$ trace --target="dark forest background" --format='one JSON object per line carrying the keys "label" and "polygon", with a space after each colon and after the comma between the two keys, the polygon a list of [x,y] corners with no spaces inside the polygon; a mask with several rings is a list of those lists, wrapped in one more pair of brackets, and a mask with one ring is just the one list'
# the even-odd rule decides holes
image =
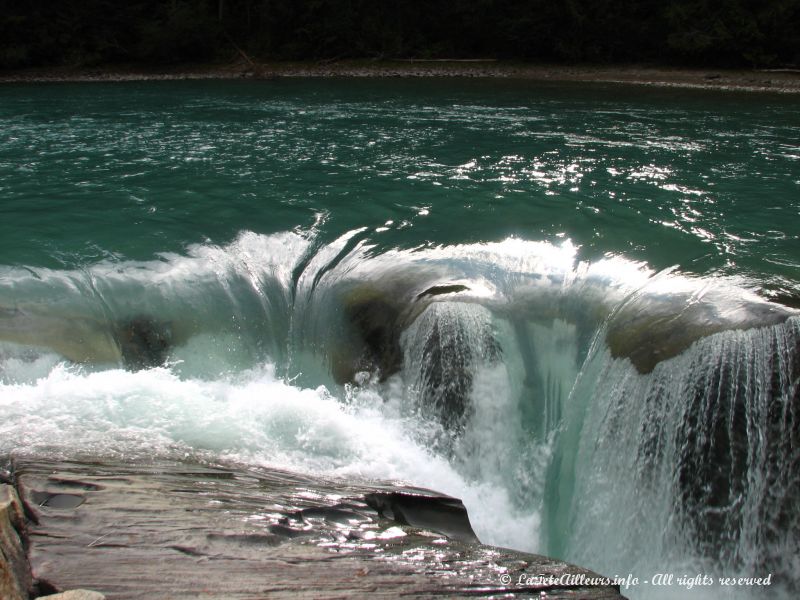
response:
{"label": "dark forest background", "polygon": [[549,62],[614,63],[646,63],[691,66],[750,67],[793,67],[800,64],[800,0],[159,0],[118,1],[110,0],[0,1],[0,67],[9,68],[48,65],[92,65],[114,63],[167,63],[223,61],[245,54],[256,60],[313,60],[358,58],[491,58]]}

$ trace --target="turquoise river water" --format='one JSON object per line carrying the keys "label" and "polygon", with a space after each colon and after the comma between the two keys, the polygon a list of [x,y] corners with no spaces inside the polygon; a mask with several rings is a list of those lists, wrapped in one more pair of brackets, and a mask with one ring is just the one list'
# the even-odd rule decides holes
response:
{"label": "turquoise river water", "polygon": [[[6,85],[0,87],[0,455],[170,457],[272,466],[351,479],[403,481],[463,497],[481,541],[556,556],[612,576],[635,575],[642,582],[624,592],[633,598],[710,597],[794,597],[800,587],[800,188],[800,100],[790,96],[491,80],[302,80]],[[771,577],[771,586],[654,586],[656,574]]]}

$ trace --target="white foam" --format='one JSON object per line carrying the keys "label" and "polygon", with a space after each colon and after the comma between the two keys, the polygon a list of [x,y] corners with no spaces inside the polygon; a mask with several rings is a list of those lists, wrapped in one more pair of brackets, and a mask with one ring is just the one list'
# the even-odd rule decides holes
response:
{"label": "white foam", "polygon": [[233,377],[206,381],[182,378],[165,368],[135,372],[112,370],[89,373],[59,365],[36,382],[0,384],[0,454],[11,452],[50,457],[80,456],[141,458],[197,456],[345,478],[389,480],[429,488],[464,499],[479,537],[486,542],[507,546],[535,547],[536,517],[520,514],[515,522],[515,511],[504,489],[491,483],[468,480],[444,459],[431,453],[413,433],[427,426],[404,417],[375,393],[363,392],[352,402],[342,402],[323,388],[301,389],[276,378],[271,365]]}

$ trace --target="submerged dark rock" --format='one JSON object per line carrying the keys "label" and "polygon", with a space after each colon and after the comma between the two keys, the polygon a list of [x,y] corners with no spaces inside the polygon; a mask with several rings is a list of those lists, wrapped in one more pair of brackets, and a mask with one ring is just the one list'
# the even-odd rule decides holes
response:
{"label": "submerged dark rock", "polygon": [[763,301],[730,300],[728,304],[677,294],[667,298],[655,299],[645,296],[630,301],[614,314],[608,326],[606,340],[612,356],[616,358],[628,358],[641,374],[650,373],[662,361],[678,356],[700,339],[723,331],[752,329],[780,324],[798,313],[782,305]]}
{"label": "submerged dark rock", "polygon": [[[364,371],[377,374],[380,382],[408,367],[408,348],[420,348],[421,354],[411,359],[419,362],[411,368],[418,376],[414,384],[420,411],[441,423],[445,430],[456,435],[462,431],[470,413],[469,397],[473,386],[473,374],[476,364],[500,360],[500,347],[486,323],[477,321],[469,310],[484,310],[475,305],[433,300],[434,297],[467,291],[469,287],[459,284],[444,284],[431,286],[405,301],[377,288],[367,287],[351,292],[344,301],[344,314],[350,337],[349,342],[341,345],[349,351],[337,353],[330,367],[335,380],[341,384],[353,382],[357,373]],[[413,335],[403,344],[403,338],[413,329]]]}
{"label": "submerged dark rock", "polygon": [[114,337],[119,347],[123,363],[128,368],[136,370],[160,366],[164,364],[172,345],[172,332],[169,324],[151,317],[141,315],[119,323],[115,326]]}
{"label": "submerged dark rock", "polygon": [[[564,575],[598,576],[577,567],[545,557],[484,546],[475,540],[465,511],[459,500],[424,490],[389,487],[367,487],[272,470],[212,467],[171,461],[140,465],[115,462],[52,463],[21,459],[14,466],[18,489],[36,521],[28,523],[29,556],[34,576],[49,583],[53,592],[71,588],[89,588],[120,600],[139,598],[294,598],[298,593],[324,597],[411,597],[497,595],[523,598],[546,591],[548,598],[622,598],[612,585],[588,586],[574,580],[552,585]],[[37,504],[34,500],[66,494],[81,496],[83,503]]]}
{"label": "submerged dark rock", "polygon": [[365,370],[378,372],[380,379],[384,380],[400,370],[402,366],[402,350],[400,346],[400,338],[403,328],[400,308],[388,299],[376,295],[352,300],[345,307],[346,320],[351,327],[358,343],[361,347],[356,356],[349,359],[352,364],[344,364],[332,370],[339,384],[351,382],[356,372]]}
{"label": "submerged dark rock", "polygon": [[332,364],[332,370],[337,382],[341,384],[350,382],[357,371],[377,371],[381,381],[400,371],[403,365],[402,335],[431,302],[434,297],[468,291],[468,287],[461,284],[442,284],[428,287],[414,296],[407,290],[400,292],[391,288],[382,289],[378,286],[367,286],[353,290],[342,300],[346,324],[352,337],[351,342],[354,346],[353,355],[343,359],[351,364]]}
{"label": "submerged dark rock", "polygon": [[86,364],[117,364],[131,370],[138,370],[164,365],[172,348],[184,338],[176,339],[173,323],[145,314],[128,317],[121,317],[109,320],[87,316],[67,316],[40,312],[35,309],[8,309],[0,307],[0,340],[22,345],[34,349],[50,349],[71,362]]}

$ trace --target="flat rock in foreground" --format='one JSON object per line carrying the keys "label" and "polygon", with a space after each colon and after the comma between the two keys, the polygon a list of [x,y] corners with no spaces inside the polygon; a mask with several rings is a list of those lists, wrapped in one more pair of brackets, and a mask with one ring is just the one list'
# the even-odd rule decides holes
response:
{"label": "flat rock in foreground", "polygon": [[21,459],[14,464],[15,483],[26,506],[29,520],[27,530],[31,568],[40,590],[52,592],[77,588],[97,590],[111,599],[194,598],[254,599],[258,598],[421,597],[489,596],[567,598],[621,598],[615,586],[580,583],[600,576],[549,558],[481,545],[474,536],[465,510],[459,500],[424,490],[400,488],[363,487],[276,471],[211,467],[173,462],[132,465],[123,463],[55,463]]}

